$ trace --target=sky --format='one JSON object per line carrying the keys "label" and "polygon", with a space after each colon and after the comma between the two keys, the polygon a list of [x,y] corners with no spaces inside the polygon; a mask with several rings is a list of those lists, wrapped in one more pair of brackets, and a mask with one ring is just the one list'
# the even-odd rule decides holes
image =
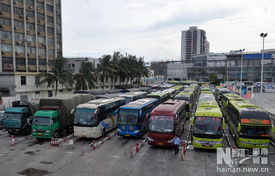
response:
{"label": "sky", "polygon": [[269,33],[265,40],[265,48],[275,48],[275,0],[76,0],[62,0],[62,6],[63,40],[63,52],[65,57],[93,57],[98,58],[105,54],[111,54],[115,51],[131,54],[138,56],[144,57],[145,61],[164,60],[180,60],[180,53],[181,31],[186,30],[191,26],[195,26],[206,31],[207,38],[210,43],[210,52],[227,52],[245,48],[245,51],[260,51],[262,48],[262,40],[260,33]]}

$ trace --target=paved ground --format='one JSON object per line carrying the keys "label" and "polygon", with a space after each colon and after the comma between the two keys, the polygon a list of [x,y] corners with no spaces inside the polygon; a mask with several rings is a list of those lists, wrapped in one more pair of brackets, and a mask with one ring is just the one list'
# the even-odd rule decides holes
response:
{"label": "paved ground", "polygon": [[[196,150],[188,149],[182,162],[179,154],[175,156],[172,149],[152,147],[146,144],[134,158],[130,160],[130,149],[140,140],[134,139],[124,139],[118,136],[114,136],[111,140],[107,140],[104,144],[95,150],[87,152],[82,156],[80,148],[89,144],[90,140],[77,140],[73,146],[53,147],[49,146],[49,141],[45,141],[39,142],[34,139],[22,137],[16,137],[16,146],[11,146],[11,140],[8,134],[5,133],[0,136],[0,176],[14,176],[18,175],[35,176],[49,175],[56,176],[86,176],[90,175],[105,176],[158,176],[181,175],[209,176],[218,175],[232,175],[232,173],[223,173],[217,172],[217,167],[222,168],[239,168],[251,167],[262,168],[262,165],[255,165],[251,163],[252,159],[247,160],[241,166],[218,165],[216,160],[217,156],[215,151]],[[269,164],[263,166],[269,169],[269,172],[260,174],[256,173],[242,173],[237,175],[274,175],[275,159],[275,150],[272,146],[269,150],[270,155],[268,157]],[[188,121],[185,126],[185,131],[182,137],[183,141],[187,139],[187,134],[189,127]],[[225,139],[224,144],[225,148],[229,146]],[[227,131],[228,136],[232,139]]]}
{"label": "paved ground", "polygon": [[258,93],[254,93],[251,99],[250,98],[250,102],[251,102],[265,109],[271,113],[275,115],[275,93],[261,93],[263,94]]}
{"label": "paved ground", "polygon": [[[11,147],[11,139],[6,132],[0,134],[0,176],[41,176],[45,175],[58,176],[89,176],[93,175],[100,176],[157,176],[192,175],[196,176],[243,175],[275,175],[275,149],[272,145],[269,149],[268,164],[264,165],[260,164],[252,164],[253,158],[247,158],[242,164],[236,165],[217,164],[217,155],[215,151],[197,150],[192,149],[192,145],[187,151],[183,161],[181,161],[180,155],[175,155],[172,149],[152,147],[146,144],[134,158],[130,160],[130,151],[140,139],[124,139],[118,136],[114,136],[111,140],[107,140],[104,144],[93,151],[88,151],[82,155],[80,149],[89,144],[92,140],[76,140],[73,146],[51,147],[48,140],[39,142],[29,137],[20,136],[16,138],[16,145]],[[257,93],[250,101],[255,103],[272,112],[275,108],[273,103],[275,99],[275,94],[270,94],[264,93],[261,97]],[[250,168],[266,168],[270,172],[260,173],[235,173],[229,172],[225,173],[217,172],[218,169],[224,168],[228,170]],[[185,123],[185,130],[182,136],[182,140],[187,140],[187,136],[189,127],[189,122]],[[230,135],[227,127],[225,131],[233,147],[234,141]],[[228,141],[224,140],[224,147],[229,147]]]}

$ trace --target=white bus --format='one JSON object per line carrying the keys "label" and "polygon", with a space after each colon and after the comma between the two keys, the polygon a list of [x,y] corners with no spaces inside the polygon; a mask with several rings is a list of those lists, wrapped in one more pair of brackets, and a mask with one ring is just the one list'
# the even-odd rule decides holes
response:
{"label": "white bus", "polygon": [[106,99],[102,98],[104,99],[98,99],[90,101],[87,103],[78,105],[75,109],[74,112],[74,136],[86,138],[98,138],[106,135],[106,133],[116,128],[117,124],[117,109],[126,102],[124,98],[114,98]]}

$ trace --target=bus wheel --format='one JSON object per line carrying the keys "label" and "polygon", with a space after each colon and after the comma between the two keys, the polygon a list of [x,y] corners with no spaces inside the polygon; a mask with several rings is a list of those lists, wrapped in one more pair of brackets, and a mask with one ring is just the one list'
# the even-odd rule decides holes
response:
{"label": "bus wheel", "polygon": [[105,137],[106,135],[105,127],[104,129],[103,127],[102,133],[102,137]]}

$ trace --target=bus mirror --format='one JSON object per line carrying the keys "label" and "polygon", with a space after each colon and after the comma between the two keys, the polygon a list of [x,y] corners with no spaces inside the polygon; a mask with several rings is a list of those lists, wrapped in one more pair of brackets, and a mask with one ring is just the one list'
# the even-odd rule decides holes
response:
{"label": "bus mirror", "polygon": [[50,121],[50,125],[54,124],[53,120],[51,119]]}
{"label": "bus mirror", "polygon": [[237,129],[238,133],[240,133],[241,129],[241,125],[239,123]]}
{"label": "bus mirror", "polygon": [[74,114],[75,113],[75,109],[72,109],[71,112],[71,114]]}
{"label": "bus mirror", "polygon": [[149,114],[148,113],[145,117],[145,119],[149,120],[150,116],[149,118]]}

